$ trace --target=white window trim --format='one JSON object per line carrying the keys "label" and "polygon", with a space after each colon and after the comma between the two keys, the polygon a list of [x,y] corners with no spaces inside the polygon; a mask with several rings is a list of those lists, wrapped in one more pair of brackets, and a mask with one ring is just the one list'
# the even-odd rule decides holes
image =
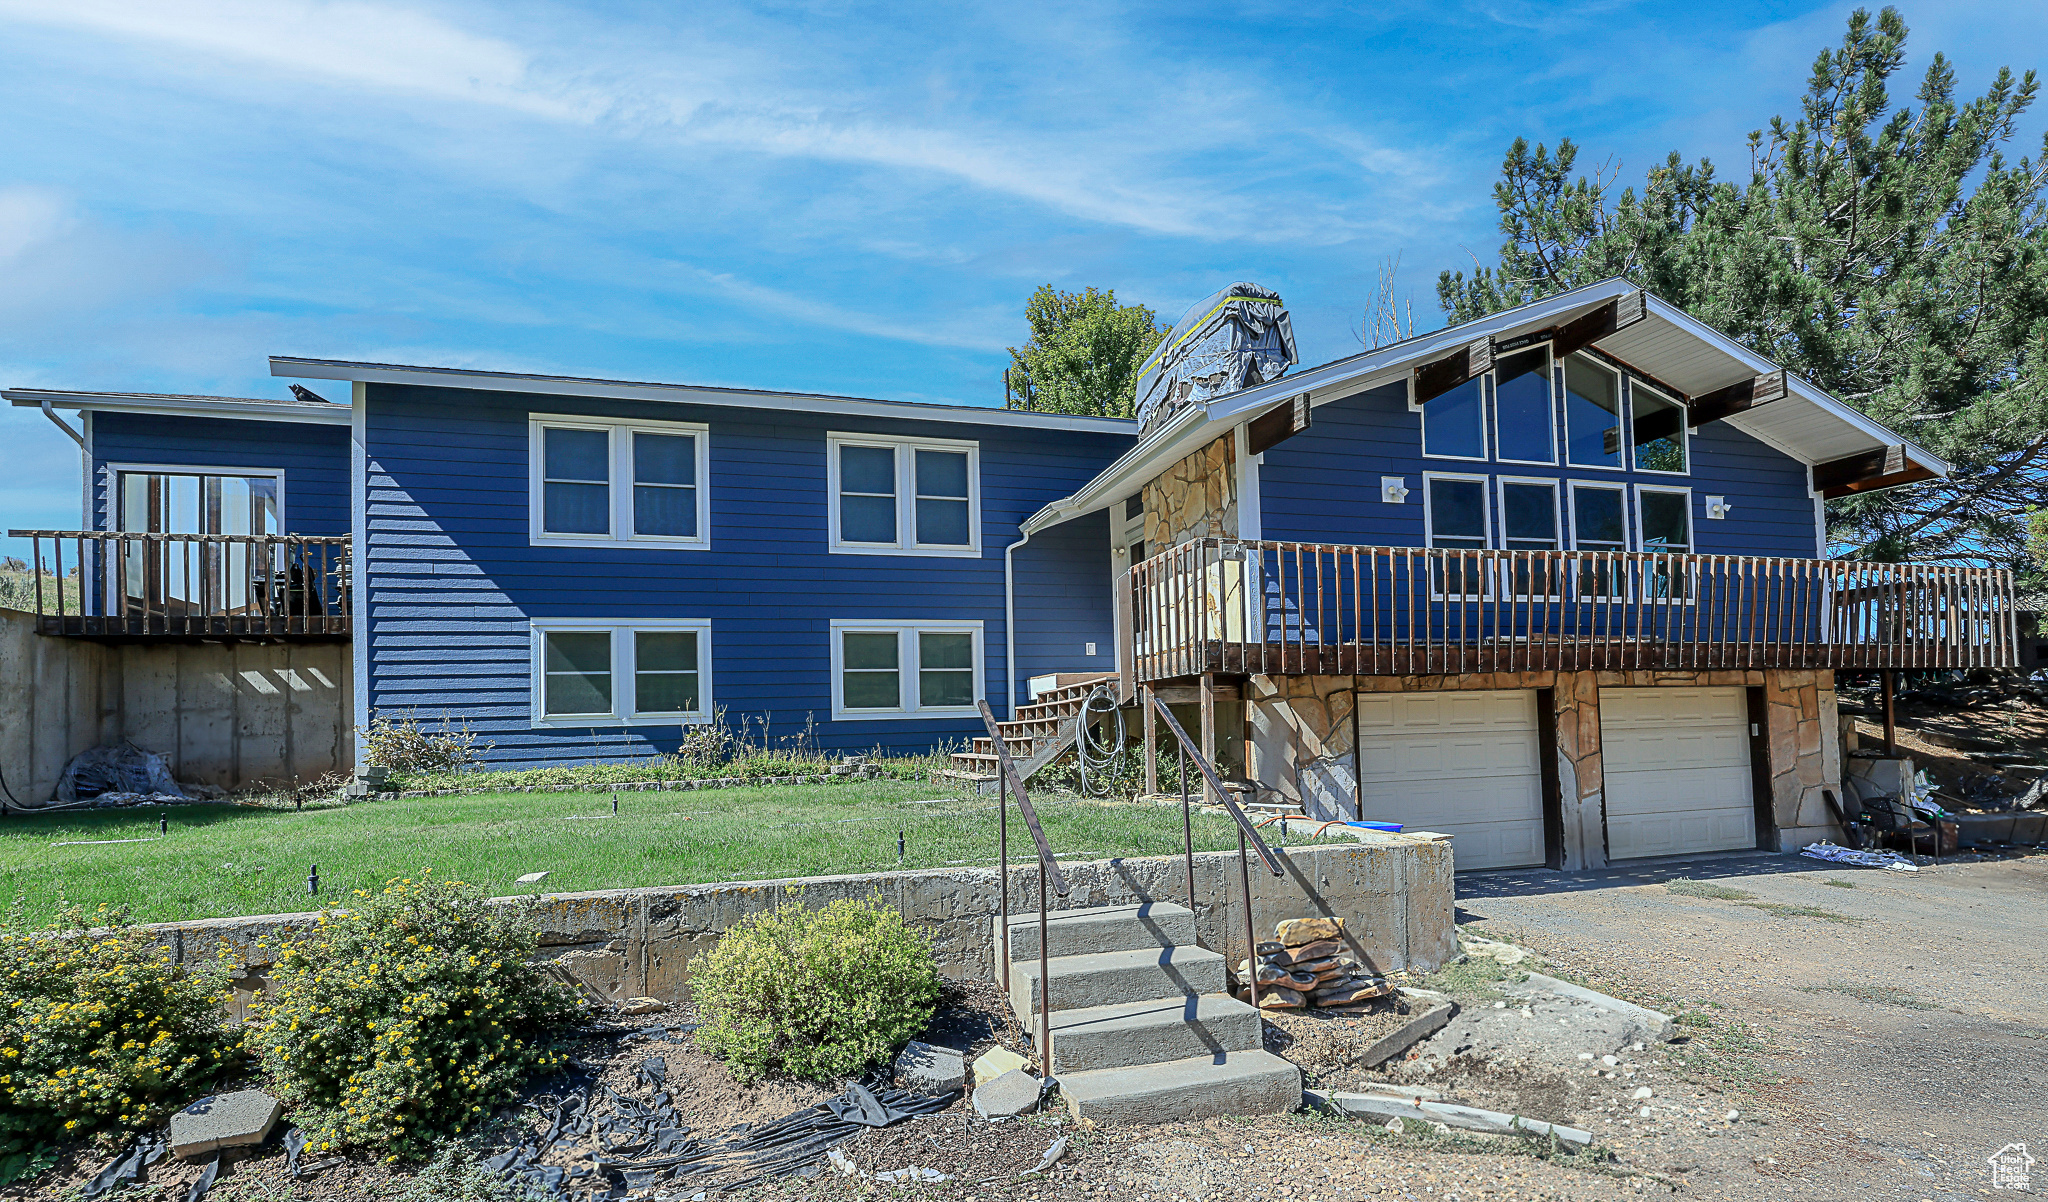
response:
{"label": "white window trim", "polygon": [[1651,552],[1647,545],[1642,520],[1641,498],[1646,493],[1677,495],[1685,496],[1688,530],[1691,542],[1684,554],[1697,554],[1698,538],[1698,529],[1692,502],[1693,487],[1658,484],[1637,484],[1633,486],[1635,507],[1634,542],[1636,549],[1651,553],[1682,553],[1678,552]]}
{"label": "white window trim", "polygon": [[[1493,501],[1498,508],[1501,518],[1497,543],[1505,558],[1519,552],[1507,546],[1510,537],[1507,531],[1505,504],[1505,485],[1517,485],[1547,487],[1551,493],[1553,505],[1553,526],[1556,536],[1557,550],[1562,551],[1566,546],[1565,516],[1563,512],[1563,482],[1554,477],[1497,476]],[[1532,594],[1513,590],[1506,578],[1511,569],[1509,562],[1502,562],[1503,594],[1518,600],[1555,600],[1562,594],[1554,592]]]}
{"label": "white window trim", "polygon": [[[1620,494],[1624,537],[1622,541],[1621,551],[1626,553],[1636,548],[1635,532],[1631,520],[1630,487],[1624,482],[1565,480],[1568,501],[1569,495],[1581,489],[1607,491]],[[1566,503],[1565,510],[1570,526],[1570,550],[1579,550],[1581,540],[1577,522],[1576,505]]]}
{"label": "white window trim", "polygon": [[[1629,446],[1628,465],[1631,470],[1642,474],[1672,478],[1690,478],[1693,463],[1690,445],[1691,429],[1687,407],[1660,389],[1643,383],[1632,376],[1624,374],[1625,388],[1624,401],[1628,416],[1627,434]],[[1635,467],[1634,414],[1634,390],[1642,388],[1658,399],[1675,408],[1680,416],[1679,439],[1685,470],[1677,472]]]}
{"label": "white window trim", "polygon": [[120,462],[110,462],[101,466],[107,474],[108,499],[105,530],[109,532],[121,531],[122,476],[126,474],[165,475],[190,475],[273,479],[275,483],[278,532],[283,533],[290,529],[286,524],[285,469],[256,467],[176,465]]}
{"label": "white window trim", "polygon": [[1411,410],[1418,414],[1418,448],[1422,458],[1439,461],[1484,463],[1490,461],[1492,426],[1491,371],[1475,379],[1480,383],[1480,430],[1483,453],[1477,456],[1461,456],[1427,452],[1427,406],[1448,392],[1420,403],[1413,403],[1413,378],[1411,372],[1410,383]]}
{"label": "white window trim", "polygon": [[[529,413],[529,540],[531,546],[594,547],[629,547],[638,549],[711,550],[709,454],[709,426],[702,423]],[[610,535],[548,533],[544,529],[544,429],[567,428],[600,431],[607,433],[610,467]],[[631,434],[636,431],[665,435],[694,436],[697,521],[698,534],[693,538],[633,534],[633,463]]]}
{"label": "white window trim", "polygon": [[[1633,466],[1633,447],[1629,440],[1629,399],[1626,392],[1626,374],[1582,353],[1576,352],[1570,355],[1553,358],[1554,382],[1554,396],[1562,414],[1563,439],[1558,449],[1559,465],[1570,471],[1580,470],[1625,473]],[[1607,374],[1614,379],[1618,409],[1616,414],[1617,436],[1620,442],[1619,463],[1612,465],[1576,463],[1570,460],[1571,424],[1569,398],[1565,365],[1571,359],[1578,359],[1588,366]]]}
{"label": "white window trim", "polygon": [[[1424,547],[1429,550],[1440,549],[1433,546],[1434,533],[1433,500],[1430,484],[1435,480],[1475,482],[1479,485],[1482,504],[1482,545],[1478,548],[1440,548],[1444,550],[1491,550],[1494,546],[1494,490],[1490,483],[1491,477],[1481,474],[1438,472],[1424,472],[1421,477],[1424,517]],[[1437,590],[1433,568],[1429,585],[1431,596],[1436,599],[1471,600],[1491,595],[1491,581],[1482,581],[1487,592],[1447,594]]]}
{"label": "white window trim", "polygon": [[[979,558],[982,550],[979,442],[875,435],[850,432],[827,432],[828,549],[835,554],[898,555],[929,557]],[[848,542],[841,538],[840,463],[839,449],[843,446],[885,447],[895,450],[897,539],[894,543]],[[964,546],[916,543],[915,451],[919,449],[967,454],[969,544]]]}
{"label": "white window trim", "polygon": [[[986,699],[983,624],[981,620],[870,620],[834,619],[829,622],[832,720],[841,721],[908,719],[947,719],[979,716],[979,706],[923,708],[917,704],[918,633],[970,633],[973,637],[972,660],[975,701]],[[898,636],[899,708],[847,710],[843,697],[843,633],[892,633]]]}
{"label": "white window trim", "polygon": [[1550,388],[1548,411],[1550,439],[1554,453],[1550,460],[1524,460],[1510,458],[1501,453],[1501,442],[1498,421],[1497,371],[1488,371],[1488,408],[1495,461],[1506,464],[1557,467],[1563,451],[1559,438],[1559,410],[1560,382],[1556,366],[1562,361],[1554,352],[1554,344],[1546,341],[1516,348],[1507,355],[1519,355],[1540,347],[1551,351],[1546,375]]}
{"label": "white window trim", "polygon": [[[534,727],[567,728],[704,725],[714,720],[712,624],[709,619],[587,619],[548,618],[530,620],[530,721]],[[605,633],[610,635],[613,709],[609,714],[581,715],[550,715],[545,712],[545,635],[563,633]],[[635,685],[632,635],[637,632],[663,633],[691,631],[698,635],[699,710],[688,714],[643,714],[624,705]]]}

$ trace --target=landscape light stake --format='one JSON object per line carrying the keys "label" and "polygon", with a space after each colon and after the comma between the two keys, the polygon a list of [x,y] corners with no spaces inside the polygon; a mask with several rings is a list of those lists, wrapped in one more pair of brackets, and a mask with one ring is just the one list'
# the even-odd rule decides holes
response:
{"label": "landscape light stake", "polygon": [[906,851],[906,844],[905,831],[900,828],[898,845],[899,871],[904,867]]}
{"label": "landscape light stake", "polygon": [[317,897],[319,892],[319,877],[317,863],[311,865],[307,881],[307,885],[309,896]]}
{"label": "landscape light stake", "polygon": [[167,816],[160,816],[160,836],[168,834],[168,827]]}
{"label": "landscape light stake", "polygon": [[616,817],[619,812],[619,799],[615,789],[611,795],[612,809],[612,814]]}

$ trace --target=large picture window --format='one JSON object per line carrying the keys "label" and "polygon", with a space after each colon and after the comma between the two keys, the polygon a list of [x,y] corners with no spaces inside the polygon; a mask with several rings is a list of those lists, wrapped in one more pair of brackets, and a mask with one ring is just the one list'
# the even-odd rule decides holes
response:
{"label": "large picture window", "polygon": [[1623,467],[1619,376],[1579,354],[1565,359],[1565,402],[1568,462],[1575,466],[1618,468]]}
{"label": "large picture window", "polygon": [[530,538],[535,545],[607,546],[632,545],[698,549],[709,548],[708,428],[700,424],[536,415],[530,419]]}
{"label": "large picture window", "polygon": [[532,623],[533,694],[531,715],[536,725],[585,726],[695,724],[709,721],[712,713],[710,621],[699,619],[604,620],[540,619]]}
{"label": "large picture window", "polygon": [[947,440],[898,439],[835,432],[828,435],[828,484],[830,492],[830,549],[836,553],[977,556],[980,552],[977,443]]}
{"label": "large picture window", "polygon": [[1484,412],[1484,376],[1467,381],[1451,390],[1425,402],[1422,407],[1423,451],[1426,456],[1442,458],[1485,459],[1487,455]]}
{"label": "large picture window", "polygon": [[1555,464],[1555,413],[1549,345],[1544,345],[1501,357],[1494,366],[1495,392],[1496,454],[1503,461]]}
{"label": "large picture window", "polygon": [[1641,471],[1683,473],[1688,471],[1686,410],[1680,405],[1638,381],[1631,381],[1629,387],[1634,468]]}
{"label": "large picture window", "polygon": [[944,621],[912,622],[839,620],[831,622],[834,719],[903,717],[964,717],[978,714],[977,702],[982,698],[982,630],[980,622]]}

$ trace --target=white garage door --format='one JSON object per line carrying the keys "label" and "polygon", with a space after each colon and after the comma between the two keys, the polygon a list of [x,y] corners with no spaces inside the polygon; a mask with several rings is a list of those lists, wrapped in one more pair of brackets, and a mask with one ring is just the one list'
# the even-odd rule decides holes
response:
{"label": "white garage door", "polygon": [[1747,706],[1744,688],[1668,688],[1600,689],[1599,697],[1609,856],[1618,859],[1756,847],[1754,801],[1750,764]]}
{"label": "white garage door", "polygon": [[1515,867],[1543,864],[1545,851],[1535,695],[1532,691],[1448,691],[1406,694],[1361,693],[1358,697],[1359,758],[1364,816],[1454,836],[1454,864],[1458,869]]}

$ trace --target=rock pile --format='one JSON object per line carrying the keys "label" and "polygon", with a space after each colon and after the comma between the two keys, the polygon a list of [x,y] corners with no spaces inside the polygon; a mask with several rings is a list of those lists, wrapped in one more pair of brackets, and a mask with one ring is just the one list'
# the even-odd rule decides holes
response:
{"label": "rock pile", "polygon": [[1390,995],[1394,987],[1344,952],[1342,918],[1287,919],[1276,925],[1274,940],[1260,942],[1255,949],[1256,963],[1241,960],[1236,968],[1241,997],[1249,994],[1244,982],[1257,981],[1260,1007],[1265,1009],[1328,1008],[1366,1003]]}

